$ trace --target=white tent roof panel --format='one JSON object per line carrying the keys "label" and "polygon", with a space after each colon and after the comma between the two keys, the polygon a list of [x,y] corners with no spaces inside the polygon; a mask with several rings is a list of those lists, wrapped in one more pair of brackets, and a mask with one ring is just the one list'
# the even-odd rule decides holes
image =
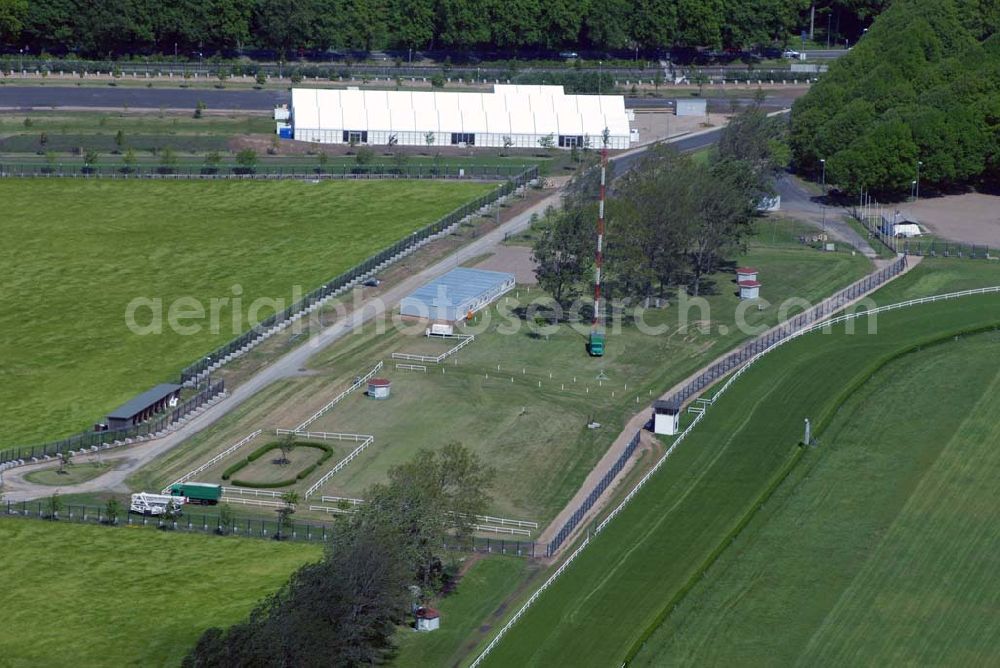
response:
{"label": "white tent roof panel", "polygon": [[611,136],[628,139],[630,130],[622,96],[566,95],[561,86],[539,86],[497,85],[491,93],[462,93],[446,91],[428,91],[424,92],[294,89],[292,99],[294,125],[301,129],[438,133],[486,133],[494,135],[588,135],[596,139],[608,128]]}

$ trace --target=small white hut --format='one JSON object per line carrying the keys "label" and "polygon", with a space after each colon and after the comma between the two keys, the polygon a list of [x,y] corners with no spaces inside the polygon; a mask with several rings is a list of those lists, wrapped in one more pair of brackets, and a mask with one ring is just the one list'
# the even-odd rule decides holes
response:
{"label": "small white hut", "polygon": [[428,632],[439,629],[440,625],[440,613],[433,608],[425,607],[419,607],[416,611],[416,631]]}
{"label": "small white hut", "polygon": [[379,399],[385,399],[389,398],[391,389],[391,381],[386,378],[372,378],[368,383],[368,389],[367,394],[370,398]]}

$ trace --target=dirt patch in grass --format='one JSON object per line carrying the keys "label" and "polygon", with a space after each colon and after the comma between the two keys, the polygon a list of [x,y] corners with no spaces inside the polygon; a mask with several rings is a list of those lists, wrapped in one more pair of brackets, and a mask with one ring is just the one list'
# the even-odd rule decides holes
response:
{"label": "dirt patch in grass", "polygon": [[989,195],[980,193],[969,193],[960,195],[923,199],[918,202],[899,207],[901,211],[913,217],[930,232],[945,239],[966,243],[1000,247],[1000,196]]}

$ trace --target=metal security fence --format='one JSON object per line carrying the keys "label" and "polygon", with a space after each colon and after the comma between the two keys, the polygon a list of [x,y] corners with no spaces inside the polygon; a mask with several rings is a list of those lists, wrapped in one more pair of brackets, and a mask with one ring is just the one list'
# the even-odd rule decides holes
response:
{"label": "metal security fence", "polygon": [[139,164],[128,166],[116,163],[86,165],[81,162],[44,163],[40,162],[0,162],[0,178],[70,178],[85,179],[92,178],[122,180],[136,179],[151,180],[380,180],[403,179],[466,179],[493,180],[517,178],[526,170],[523,165],[406,164],[400,165],[378,163],[363,165],[345,163],[322,166],[315,164],[277,164],[259,163],[252,167],[230,164],[212,166],[196,163],[171,165]]}
{"label": "metal security fence", "polygon": [[[113,522],[109,518],[106,506],[58,503],[54,510],[51,499],[26,502],[3,502],[0,506],[0,516],[29,519],[122,527],[144,527],[182,533],[198,533],[251,538],[273,539],[280,532],[282,539],[302,541],[325,541],[337,531],[337,524],[317,521],[293,521],[281,527],[277,518],[235,518],[225,527],[217,514],[184,512],[173,520],[129,513],[126,508],[120,508]],[[457,542],[443,544],[441,548],[451,551],[466,551],[527,557],[535,557],[535,543],[528,541],[480,537],[474,537],[471,543],[464,545]]]}
{"label": "metal security fence", "polygon": [[992,255],[989,247],[984,245],[966,244],[937,240],[902,240],[898,242],[899,251],[907,255],[937,257],[952,257],[974,259],[997,259],[997,256]]}
{"label": "metal security fence", "polygon": [[327,282],[287,308],[271,316],[249,330],[183,370],[180,379],[181,384],[190,383],[211,369],[220,366],[237,355],[242,354],[283,327],[288,322],[316,309],[325,301],[348,289],[360,281],[411,251],[431,237],[440,233],[466,218],[516,191],[538,177],[538,167],[530,167],[513,178],[500,185],[490,193],[465,204],[433,223],[415,232]]}
{"label": "metal security fence", "polygon": [[102,431],[85,431],[64,439],[39,445],[16,447],[0,451],[0,465],[30,462],[56,456],[63,452],[84,450],[103,449],[117,445],[121,445],[159,435],[172,425],[224,393],[224,381],[219,380],[206,386],[195,395],[171,409],[152,419],[137,425],[123,429]]}
{"label": "metal security fence", "polygon": [[903,255],[884,268],[856,282],[814,307],[755,339],[711,366],[704,372],[668,398],[668,402],[680,407],[688,400],[756,355],[795,333],[840,310],[856,299],[862,297],[905,270],[907,263]]}
{"label": "metal security fence", "polygon": [[[594,530],[583,539],[578,546],[497,632],[491,641],[471,664],[469,668],[477,668],[500,643],[509,631],[541,596],[565,571],[603,530],[619,515],[640,492],[645,485],[662,467],[706,415],[707,411],[703,410],[697,413],[693,421],[681,432],[648,472],[642,477],[625,497]],[[828,326],[874,315],[887,311],[940,301],[986,294],[1000,294],[1000,286],[991,286],[914,299],[858,312],[844,314],[823,322],[813,324],[777,341],[771,346],[752,357],[732,375],[714,395],[706,408],[710,409],[711,404],[725,393],[755,362],[783,344],[803,335],[818,331]]]}
{"label": "metal security fence", "polygon": [[546,556],[551,557],[572,533],[600,497],[624,468],[626,464],[638,447],[641,433],[637,431],[625,448],[616,462],[595,486],[577,509],[546,547]]}

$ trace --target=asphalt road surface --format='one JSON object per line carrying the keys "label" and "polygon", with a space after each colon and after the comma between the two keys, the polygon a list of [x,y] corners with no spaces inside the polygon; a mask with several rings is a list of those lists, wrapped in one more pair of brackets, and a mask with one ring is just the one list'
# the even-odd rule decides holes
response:
{"label": "asphalt road surface", "polygon": [[[3,86],[0,90],[0,109],[34,110],[60,108],[109,108],[193,110],[199,101],[204,102],[209,110],[270,111],[277,105],[291,103],[291,93],[286,90],[233,90],[129,87]],[[768,90],[763,106],[767,111],[788,108],[806,89],[799,87],[793,90]],[[728,113],[733,105],[746,106],[754,101],[750,96],[725,97],[706,95],[710,113]],[[652,98],[626,98],[626,108],[670,108],[674,103],[673,99]]]}
{"label": "asphalt road surface", "polygon": [[78,108],[120,108],[127,106],[131,109],[182,109],[193,110],[199,101],[204,102],[208,109],[250,111],[271,111],[276,105],[292,101],[290,92],[283,90],[234,90],[112,87],[16,86],[0,86],[0,108],[31,109],[49,109],[61,107]]}

